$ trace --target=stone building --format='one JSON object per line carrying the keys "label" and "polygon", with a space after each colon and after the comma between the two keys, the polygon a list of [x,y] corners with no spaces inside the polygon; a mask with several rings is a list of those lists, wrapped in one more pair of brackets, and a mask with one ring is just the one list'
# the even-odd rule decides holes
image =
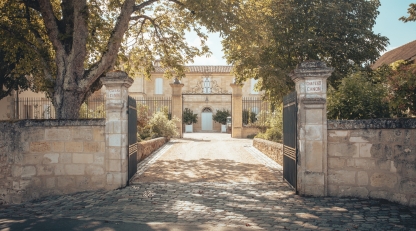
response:
{"label": "stone building", "polygon": [[[192,129],[196,132],[221,132],[221,125],[212,121],[212,115],[218,110],[225,109],[231,112],[232,102],[231,94],[232,90],[230,84],[234,82],[234,77],[231,72],[233,66],[187,66],[186,76],[179,81],[184,85],[182,89],[182,109],[189,108],[198,116],[198,121]],[[163,77],[164,69],[156,64],[155,70],[150,79],[142,77],[134,77],[134,83],[129,89],[129,95],[137,99],[144,98],[153,98],[158,99],[162,98],[169,99],[172,95],[172,88],[169,84],[173,83],[174,79],[167,79]],[[20,119],[53,118],[54,110],[50,103],[47,105],[48,100],[44,100],[39,107],[36,105],[36,110],[30,101],[21,103],[20,108]],[[0,100],[0,120],[6,120],[16,118],[16,94]],[[260,98],[260,93],[254,90],[256,80],[252,79],[247,81],[242,87],[242,97]],[[20,99],[27,97],[41,99],[45,99],[45,93],[34,93],[28,91],[19,95]],[[104,95],[105,89],[97,92],[92,96],[98,97]],[[253,107],[251,110],[257,112],[261,109]],[[50,113],[45,116],[44,110],[49,109]],[[34,113],[42,109],[40,113]]]}
{"label": "stone building", "polygon": [[384,64],[389,65],[394,62],[399,60],[403,60],[409,62],[414,63],[416,58],[416,40],[411,42],[410,42],[399,47],[389,51],[382,55],[371,67],[374,69],[376,69]]}

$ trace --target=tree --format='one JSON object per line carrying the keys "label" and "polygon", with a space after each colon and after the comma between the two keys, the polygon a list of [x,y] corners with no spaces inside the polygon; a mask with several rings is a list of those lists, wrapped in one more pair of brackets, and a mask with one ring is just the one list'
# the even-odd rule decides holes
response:
{"label": "tree", "polygon": [[19,73],[15,73],[16,66],[19,65],[19,61],[23,58],[23,52],[18,52],[15,60],[9,61],[7,57],[5,52],[0,48],[0,99],[5,97],[11,95],[12,91],[25,90],[29,88],[29,81],[25,75]]}
{"label": "tree", "polygon": [[266,91],[266,97],[270,97],[274,102],[278,101],[292,89],[294,85],[288,74],[301,62],[312,59],[323,61],[336,69],[329,80],[332,85],[336,86],[339,79],[344,77],[357,65],[363,66],[376,60],[380,52],[384,50],[388,42],[388,38],[373,33],[372,28],[378,13],[377,9],[380,4],[378,0],[313,0],[309,1],[301,0],[267,0],[262,1],[248,0],[245,9],[251,12],[250,17],[246,19],[242,25],[236,25],[226,37],[223,43],[226,57],[228,62],[234,65],[234,70],[238,82],[242,82],[250,78],[260,79],[261,89]]}
{"label": "tree", "polygon": [[330,88],[328,92],[328,99],[327,114],[329,119],[349,119],[353,120],[358,119],[386,118],[390,117],[387,86],[379,81],[373,82],[367,72],[362,71],[358,71],[341,80],[338,90]]}
{"label": "tree", "polygon": [[231,115],[229,111],[229,110],[224,109],[222,110],[217,110],[215,115],[213,115],[213,119],[214,121],[219,123],[223,125],[225,125],[227,122],[227,117],[229,117]]}
{"label": "tree", "polygon": [[[7,53],[13,56],[20,49],[27,51],[27,58],[25,64],[21,69],[29,66],[36,68],[30,72],[36,78],[40,78],[39,84],[46,90],[51,98],[56,110],[56,117],[60,119],[69,118],[78,118],[79,108],[89,94],[101,87],[99,79],[116,65],[123,68],[131,76],[141,73],[148,77],[153,69],[153,61],[160,58],[166,77],[176,76],[180,78],[184,76],[185,69],[183,64],[192,61],[193,57],[208,54],[209,50],[205,44],[207,37],[201,30],[200,25],[206,26],[208,32],[219,31],[226,33],[238,22],[237,15],[242,13],[239,1],[231,0],[126,0],[122,1],[114,0],[61,0],[1,0],[0,5],[0,34],[2,46],[7,43]],[[184,38],[185,32],[194,30],[201,39],[201,49],[189,46]]]}
{"label": "tree", "polygon": [[197,123],[198,119],[198,115],[193,113],[193,111],[191,109],[187,108],[186,107],[183,113],[182,119],[183,123],[187,124],[185,125],[190,125],[196,123]]}
{"label": "tree", "polygon": [[400,60],[395,62],[390,65],[390,70],[387,76],[387,80],[386,82],[389,89],[389,96],[388,94],[390,108],[394,116],[403,117],[412,115],[416,115],[416,64],[409,63],[403,60]]}
{"label": "tree", "polygon": [[408,12],[409,16],[405,17],[404,16],[398,19],[404,22],[407,22],[416,21],[416,4],[414,3],[410,3],[412,4],[409,4]]}

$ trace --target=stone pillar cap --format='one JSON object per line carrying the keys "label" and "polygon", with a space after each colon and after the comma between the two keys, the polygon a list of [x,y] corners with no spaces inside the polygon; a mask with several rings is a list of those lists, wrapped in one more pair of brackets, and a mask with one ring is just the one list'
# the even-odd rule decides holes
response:
{"label": "stone pillar cap", "polygon": [[127,87],[130,87],[134,81],[133,79],[128,76],[126,72],[118,70],[114,70],[107,73],[106,73],[105,77],[103,77],[102,76],[101,81],[103,85],[118,84],[122,84],[122,85],[126,84]]}
{"label": "stone pillar cap", "polygon": [[325,62],[313,60],[309,60],[299,64],[297,67],[290,75],[290,76],[294,82],[298,79],[311,78],[327,78],[331,75],[335,68],[329,67],[328,68]]}

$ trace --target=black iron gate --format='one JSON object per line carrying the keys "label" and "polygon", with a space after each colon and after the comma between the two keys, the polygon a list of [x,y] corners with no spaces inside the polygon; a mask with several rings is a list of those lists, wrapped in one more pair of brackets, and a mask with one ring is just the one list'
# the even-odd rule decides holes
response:
{"label": "black iron gate", "polygon": [[128,99],[128,180],[127,184],[131,178],[137,171],[137,115],[136,100],[133,98],[129,96]]}
{"label": "black iron gate", "polygon": [[283,98],[283,177],[288,183],[294,187],[297,193],[297,129],[297,95],[296,90]]}

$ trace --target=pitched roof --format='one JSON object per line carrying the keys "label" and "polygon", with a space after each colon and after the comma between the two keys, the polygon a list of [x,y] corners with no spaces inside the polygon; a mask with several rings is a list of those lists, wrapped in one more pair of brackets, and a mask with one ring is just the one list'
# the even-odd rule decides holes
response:
{"label": "pitched roof", "polygon": [[[232,66],[225,66],[227,65],[221,66],[213,66],[206,65],[202,66],[184,66],[188,69],[187,73],[230,73],[232,69]],[[161,66],[156,66],[154,72],[156,73],[160,73],[165,71],[165,68],[159,67]]]}
{"label": "pitched roof", "polygon": [[415,40],[390,51],[387,52],[378,59],[372,66],[373,70],[383,65],[384,64],[388,65],[398,60],[401,60],[412,61],[416,59],[416,40]]}

